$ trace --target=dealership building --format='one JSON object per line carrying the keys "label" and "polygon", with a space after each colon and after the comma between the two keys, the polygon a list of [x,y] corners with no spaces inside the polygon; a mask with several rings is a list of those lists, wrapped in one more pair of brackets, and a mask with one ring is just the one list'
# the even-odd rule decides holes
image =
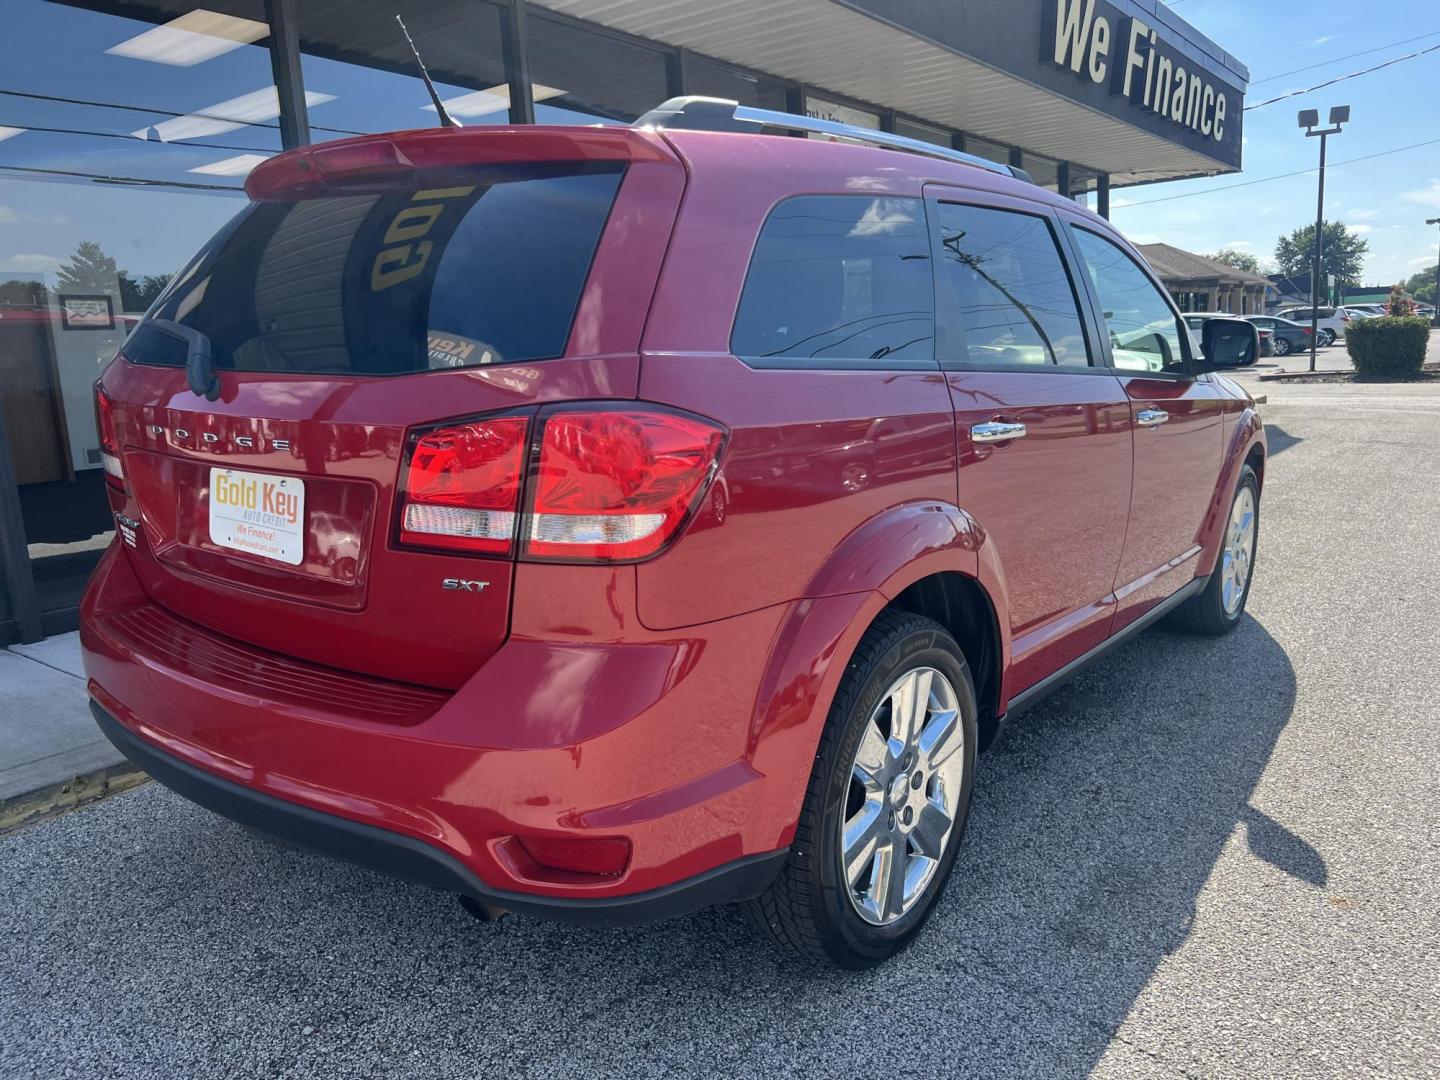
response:
{"label": "dealership building", "polygon": [[1025,168],[1036,183],[1108,213],[1113,188],[1239,170],[1246,66],[1155,0],[545,0],[86,0],[7,0],[0,49],[0,595],[0,645],[72,629],[83,583],[112,535],[91,394],[91,384],[165,280],[242,205],[244,176],[260,162],[285,148],[357,134],[433,125],[437,119],[393,16],[402,14],[451,114],[465,124],[625,124],[672,95],[700,94],[892,132]]}

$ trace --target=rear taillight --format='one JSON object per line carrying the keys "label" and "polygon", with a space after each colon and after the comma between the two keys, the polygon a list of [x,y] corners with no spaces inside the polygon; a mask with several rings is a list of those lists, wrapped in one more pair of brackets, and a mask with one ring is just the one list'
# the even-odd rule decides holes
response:
{"label": "rear taillight", "polygon": [[485,553],[508,554],[514,537],[528,422],[527,417],[507,417],[455,425],[421,433],[411,448],[405,478],[399,538],[404,544]]}
{"label": "rear taillight", "polygon": [[544,420],[523,553],[531,558],[607,562],[640,559],[659,551],[678,530],[697,502],[717,462],[725,432],[717,426],[694,417],[662,411],[618,409],[550,413]]}
{"label": "rear taillight", "polygon": [[542,414],[536,422],[535,449],[530,452],[530,418],[514,416],[452,424],[414,434],[404,473],[398,539],[404,545],[502,555],[510,553],[517,536],[522,484],[530,494],[520,550],[522,558],[576,562],[614,562],[641,559],[657,553],[679,530],[698,501],[717,463],[725,431],[706,420],[673,412],[647,409],[573,408]]}
{"label": "rear taillight", "polygon": [[97,382],[95,386],[95,400],[97,427],[100,442],[101,460],[107,481],[111,486],[121,491],[125,491],[125,478],[118,439],[115,432],[112,401]]}

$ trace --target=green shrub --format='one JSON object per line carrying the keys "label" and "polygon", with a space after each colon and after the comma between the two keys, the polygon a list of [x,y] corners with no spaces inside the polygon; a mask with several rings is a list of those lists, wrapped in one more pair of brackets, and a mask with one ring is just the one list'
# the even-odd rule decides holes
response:
{"label": "green shrub", "polygon": [[1420,374],[1425,357],[1429,332],[1428,320],[1417,317],[1380,317],[1352,320],[1347,326],[1345,332],[1346,347],[1358,373],[1363,376],[1382,378],[1401,378]]}

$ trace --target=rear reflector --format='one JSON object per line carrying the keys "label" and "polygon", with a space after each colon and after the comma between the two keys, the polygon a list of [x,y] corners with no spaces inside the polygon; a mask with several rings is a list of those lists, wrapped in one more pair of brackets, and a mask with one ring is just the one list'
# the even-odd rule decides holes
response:
{"label": "rear reflector", "polygon": [[607,562],[640,559],[655,553],[674,536],[695,505],[714,469],[724,437],[723,429],[699,418],[652,410],[599,410],[552,413],[545,418],[524,555],[536,558]]}
{"label": "rear reflector", "polygon": [[521,845],[536,862],[551,869],[598,875],[618,875],[624,872],[630,860],[631,845],[628,839],[618,837],[606,838],[570,838],[527,836],[518,836]]}
{"label": "rear reflector", "polygon": [[405,473],[400,539],[405,544],[486,553],[507,554],[513,542],[528,419],[524,417],[506,417],[454,425],[421,433],[413,445]]}

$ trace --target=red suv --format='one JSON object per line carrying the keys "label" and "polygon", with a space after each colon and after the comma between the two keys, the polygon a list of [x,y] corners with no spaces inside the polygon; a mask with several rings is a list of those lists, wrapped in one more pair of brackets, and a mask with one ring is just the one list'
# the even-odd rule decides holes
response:
{"label": "red suv", "polygon": [[[81,635],[98,724],[133,762],[196,803],[289,840],[459,894],[477,915],[510,909],[599,924],[647,920],[744,900],[767,933],[807,958],[851,968],[878,964],[912,938],[936,903],[964,833],[976,758],[1005,722],[1106,649],[1167,614],[1212,635],[1237,625],[1250,585],[1266,444],[1251,397],[1213,370],[1256,359],[1250,323],[1211,319],[1197,344],[1142,258],[1102,219],[1003,166],[904,139],[710,101],[677,99],[631,127],[434,129],[328,143],[274,156],[248,177],[249,204],[177,276],[96,384],[115,540],[84,597]],[[883,144],[792,137],[809,127]]]}

